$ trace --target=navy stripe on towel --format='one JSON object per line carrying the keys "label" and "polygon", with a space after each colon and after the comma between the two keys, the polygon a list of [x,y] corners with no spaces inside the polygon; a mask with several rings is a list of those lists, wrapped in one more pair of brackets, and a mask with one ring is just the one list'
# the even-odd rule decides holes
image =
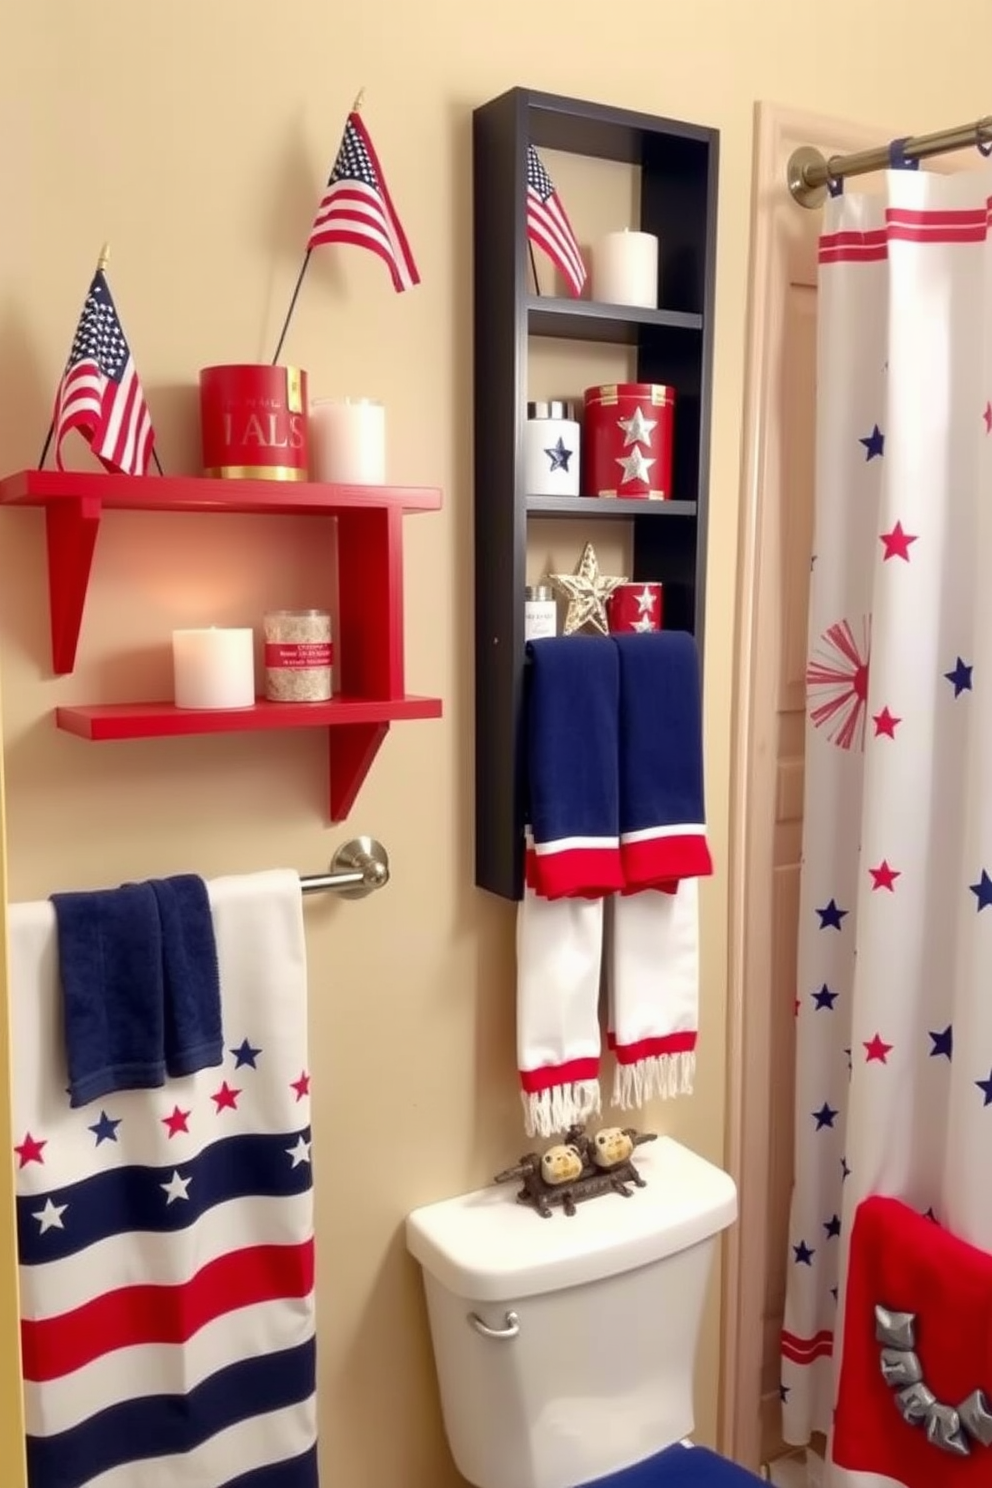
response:
{"label": "navy stripe on towel", "polygon": [[[312,1187],[310,1162],[294,1162],[289,1152],[299,1141],[310,1142],[310,1128],[301,1131],[271,1135],[238,1135],[215,1142],[191,1159],[160,1167],[132,1165],[99,1174],[51,1192],[17,1197],[18,1250],[21,1265],[28,1266],[62,1259],[112,1236],[136,1231],[166,1233],[184,1230],[215,1205],[243,1197],[287,1197]],[[35,1216],[47,1200],[66,1206],[63,1227],[41,1228]],[[186,1202],[170,1204],[163,1188],[176,1172],[191,1180]]]}
{"label": "navy stripe on towel", "polygon": [[[189,1452],[222,1431],[244,1420],[304,1402],[315,1392],[315,1339],[302,1345],[239,1362],[217,1372],[187,1394],[144,1397],[111,1406],[70,1429],[49,1437],[27,1436],[28,1478],[32,1488],[79,1488],[98,1475],[126,1463],[136,1463],[134,1482],[141,1483],[141,1464],[150,1459]],[[280,1487],[295,1488],[295,1479],[279,1478]],[[252,1484],[251,1474],[243,1481]]]}
{"label": "navy stripe on towel", "polygon": [[319,1488],[317,1448],[315,1444],[309,1451],[293,1459],[251,1471],[225,1483],[221,1488]]}

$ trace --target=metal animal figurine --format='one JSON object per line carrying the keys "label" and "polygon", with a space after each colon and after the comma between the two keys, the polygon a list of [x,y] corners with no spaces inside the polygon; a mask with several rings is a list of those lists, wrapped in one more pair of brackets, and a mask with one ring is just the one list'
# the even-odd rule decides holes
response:
{"label": "metal animal figurine", "polygon": [[551,1217],[552,1207],[561,1207],[567,1217],[575,1216],[577,1203],[611,1192],[627,1197],[632,1195],[634,1187],[646,1187],[646,1182],[637,1171],[631,1159],[636,1146],[656,1139],[657,1133],[641,1133],[632,1128],[604,1128],[590,1138],[580,1124],[569,1128],[562,1143],[554,1145],[542,1155],[535,1152],[522,1156],[517,1164],[496,1175],[496,1183],[519,1181],[523,1184],[517,1195],[517,1202],[533,1208],[541,1218]]}

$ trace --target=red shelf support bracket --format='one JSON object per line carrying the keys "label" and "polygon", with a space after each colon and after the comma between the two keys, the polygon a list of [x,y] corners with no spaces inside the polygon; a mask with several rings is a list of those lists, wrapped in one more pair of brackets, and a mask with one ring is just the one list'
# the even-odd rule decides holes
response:
{"label": "red shelf support bracket", "polygon": [[338,573],[340,646],[343,690],[377,698],[398,698],[404,695],[403,519],[401,510],[368,508],[342,512],[338,518]]}
{"label": "red shelf support bracket", "polygon": [[96,541],[102,513],[102,503],[98,498],[84,497],[50,504],[46,509],[46,524],[49,582],[49,600],[53,669],[56,675],[66,675],[73,670]]}
{"label": "red shelf support bracket", "polygon": [[346,820],[389,728],[388,723],[342,725],[329,730],[330,802],[329,814],[332,825]]}

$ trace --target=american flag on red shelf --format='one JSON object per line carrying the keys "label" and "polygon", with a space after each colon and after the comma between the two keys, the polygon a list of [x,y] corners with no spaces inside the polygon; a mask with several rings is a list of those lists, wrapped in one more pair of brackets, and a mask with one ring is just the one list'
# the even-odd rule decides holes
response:
{"label": "american flag on red shelf", "polygon": [[581,252],[567,215],[549,175],[531,143],[528,147],[527,166],[526,218],[528,238],[543,250],[563,274],[574,297],[580,295],[587,276]]}
{"label": "american flag on red shelf", "polygon": [[151,418],[129,346],[120,323],[104,271],[100,266],[94,276],[81,313],[69,357],[56,394],[53,422],[56,465],[63,470],[61,451],[63,440],[70,431],[77,429],[107,470],[136,475],[145,474],[153,454],[155,436]]}
{"label": "american flag on red shelf", "polygon": [[321,244],[347,243],[368,249],[381,257],[387,263],[397,293],[420,283],[420,277],[403,228],[394,208],[371,138],[356,108],[348,116],[338,155],[314,221],[307,246],[308,252]]}

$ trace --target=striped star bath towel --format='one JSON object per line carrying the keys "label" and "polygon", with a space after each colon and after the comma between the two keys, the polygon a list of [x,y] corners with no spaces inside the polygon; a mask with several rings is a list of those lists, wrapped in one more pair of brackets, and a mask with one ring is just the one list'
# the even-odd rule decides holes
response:
{"label": "striped star bath towel", "polygon": [[208,885],[219,962],[225,1049],[223,1064],[149,1090],[127,1090],[74,1109],[69,1104],[54,907],[48,902],[13,905],[10,914],[15,1156],[29,1488],[317,1488],[313,1224],[306,1020],[306,958],[299,878],[280,870],[215,880]]}

